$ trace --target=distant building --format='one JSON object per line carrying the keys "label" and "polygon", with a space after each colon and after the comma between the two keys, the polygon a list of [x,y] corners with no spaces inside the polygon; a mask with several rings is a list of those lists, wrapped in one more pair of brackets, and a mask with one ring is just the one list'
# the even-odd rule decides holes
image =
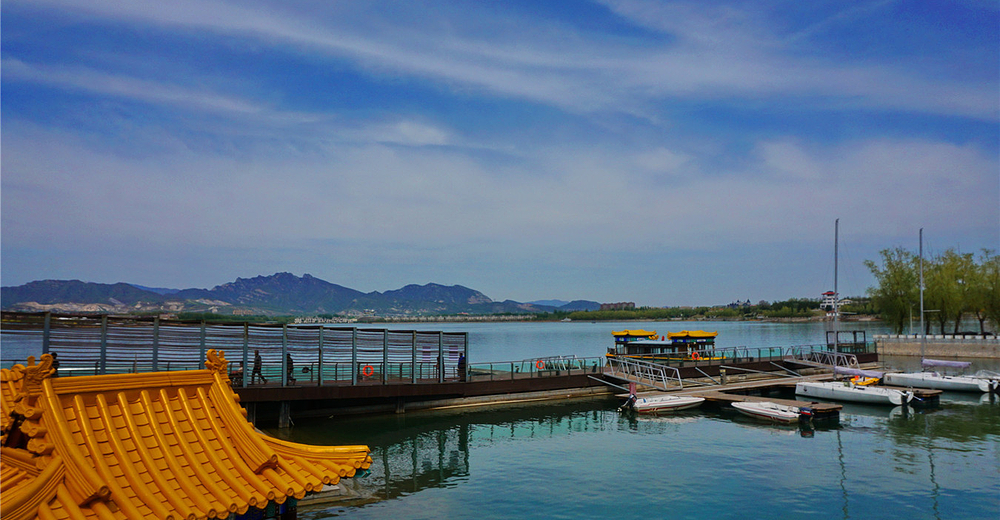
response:
{"label": "distant building", "polygon": [[635,310],[635,302],[619,302],[617,303],[603,303],[599,306],[601,311],[610,310]]}
{"label": "distant building", "polygon": [[841,299],[838,301],[836,297],[838,294],[833,291],[829,291],[822,293],[822,301],[820,305],[820,308],[825,311],[832,312],[836,306],[838,308],[845,305],[853,303],[852,300],[846,299]]}

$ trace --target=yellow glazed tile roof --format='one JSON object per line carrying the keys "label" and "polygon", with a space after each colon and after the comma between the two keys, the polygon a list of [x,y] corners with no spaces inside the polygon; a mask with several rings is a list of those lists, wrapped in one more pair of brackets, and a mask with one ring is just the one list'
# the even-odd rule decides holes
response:
{"label": "yellow glazed tile roof", "polygon": [[690,331],[684,330],[686,331],[682,331],[674,333],[668,333],[667,336],[669,339],[678,338],[713,338],[718,336],[718,332],[708,332],[701,330],[694,330]]}
{"label": "yellow glazed tile roof", "polygon": [[221,518],[292,497],[301,498],[371,465],[367,446],[310,446],[274,439],[252,428],[228,381],[225,357],[211,350],[206,370],[134,374],[51,378],[51,357],[43,354],[41,363],[0,370],[0,394],[4,446],[0,453],[0,516],[5,520],[33,519],[120,519],[157,518],[167,520]]}

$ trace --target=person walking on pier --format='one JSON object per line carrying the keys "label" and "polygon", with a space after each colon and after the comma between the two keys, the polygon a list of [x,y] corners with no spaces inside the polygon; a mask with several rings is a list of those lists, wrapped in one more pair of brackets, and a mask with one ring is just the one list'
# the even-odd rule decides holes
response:
{"label": "person walking on pier", "polygon": [[294,371],[294,363],[290,353],[286,353],[286,366],[287,384],[295,384]]}
{"label": "person walking on pier", "polygon": [[262,358],[260,354],[259,349],[255,351],[253,367],[251,377],[251,384],[255,384],[256,376],[259,376],[262,382],[262,384],[266,384],[267,382],[266,378],[262,374]]}
{"label": "person walking on pier", "polygon": [[464,353],[460,353],[457,365],[457,369],[458,373],[459,381],[464,382],[466,381],[466,359]]}

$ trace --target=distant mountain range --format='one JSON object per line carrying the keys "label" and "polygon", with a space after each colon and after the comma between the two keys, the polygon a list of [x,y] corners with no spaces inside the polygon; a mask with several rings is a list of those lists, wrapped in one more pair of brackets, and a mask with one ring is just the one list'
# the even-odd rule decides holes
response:
{"label": "distant mountain range", "polygon": [[4,310],[70,312],[129,312],[136,311],[187,312],[211,312],[221,314],[304,315],[328,314],[354,316],[415,316],[467,314],[537,313],[556,311],[595,310],[601,306],[598,302],[580,300],[566,303],[561,300],[541,300],[537,302],[523,303],[510,300],[497,302],[478,291],[457,285],[447,286],[432,283],[424,285],[409,285],[396,290],[366,293],[324,281],[307,274],[301,277],[288,273],[277,274],[237,280],[208,289],[181,289],[153,288],[125,283],[105,284],[68,280],[47,280],[30,282],[25,285],[0,288],[0,305]]}

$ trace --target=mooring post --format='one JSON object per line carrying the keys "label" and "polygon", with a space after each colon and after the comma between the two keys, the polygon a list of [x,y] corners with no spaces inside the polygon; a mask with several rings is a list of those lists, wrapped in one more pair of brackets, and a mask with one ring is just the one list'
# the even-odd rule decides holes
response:
{"label": "mooring post", "polygon": [[152,357],[152,371],[154,372],[158,371],[159,345],[159,316],[154,316],[153,321]]}
{"label": "mooring post", "polygon": [[103,314],[101,318],[100,357],[99,361],[100,365],[100,374],[106,374],[107,366],[107,348],[108,316]]}
{"label": "mooring post", "polygon": [[290,401],[281,401],[279,407],[279,428],[286,428],[290,427],[291,423],[290,410]]}
{"label": "mooring post", "polygon": [[44,315],[44,323],[42,339],[42,353],[44,354],[49,353],[50,349],[50,338],[51,316],[51,312],[46,312]]}

